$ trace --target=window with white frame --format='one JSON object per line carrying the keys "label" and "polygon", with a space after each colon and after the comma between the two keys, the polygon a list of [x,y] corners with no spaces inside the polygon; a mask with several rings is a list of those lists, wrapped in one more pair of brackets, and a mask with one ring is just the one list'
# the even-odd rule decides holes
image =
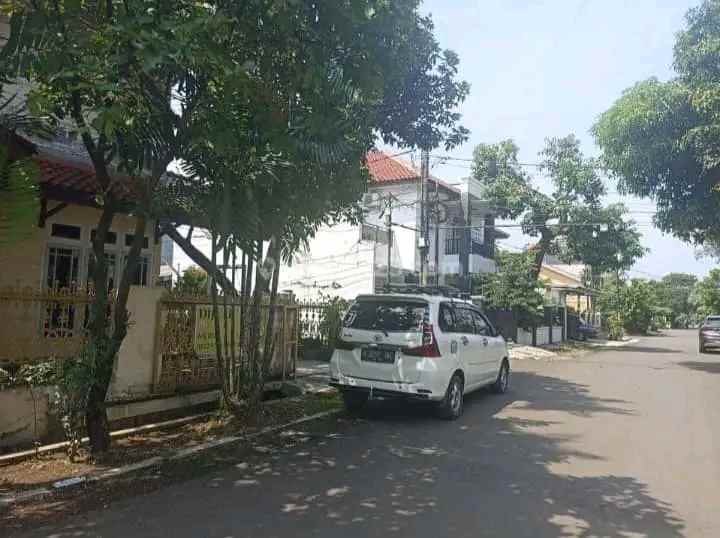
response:
{"label": "window with white frame", "polygon": [[[83,252],[81,240],[82,236],[82,227],[59,224],[54,224],[50,226],[43,271],[43,285],[52,290],[72,289],[77,287],[81,277],[80,272]],[[70,302],[47,302],[44,311],[44,315],[40,323],[43,336],[47,338],[62,338],[71,337],[75,328],[77,316],[76,306]]]}
{"label": "window with white frame", "polygon": [[[152,257],[149,250],[150,244],[149,238],[146,235],[143,239],[142,250],[136,267],[133,273],[130,277],[130,284],[132,285],[145,287],[151,284],[150,281]],[[125,245],[123,268],[126,267],[128,254],[134,240],[134,234],[124,234],[124,247]]]}
{"label": "window with white frame", "polygon": [[[148,278],[150,270],[150,256],[146,254],[141,254],[134,272],[133,273],[130,278],[130,285],[143,286],[143,287],[148,286]],[[125,265],[127,265],[127,256],[125,259]]]}
{"label": "window with white frame", "polygon": [[457,255],[460,251],[460,247],[462,239],[462,229],[454,227],[447,230],[445,240],[445,255]]}
{"label": "window with white frame", "polygon": [[[111,231],[107,231],[105,239],[105,259],[107,271],[107,287],[109,292],[115,289],[120,276],[118,273],[119,267],[118,261],[120,256],[118,241],[118,233]],[[89,285],[92,273],[94,269],[94,256],[92,243],[95,239],[97,230],[93,229],[90,234],[90,243],[88,247],[88,251],[86,269],[86,278]]]}
{"label": "window with white frame", "polygon": [[57,245],[49,244],[47,251],[47,261],[45,275],[45,282],[47,287],[52,289],[69,288],[77,285],[78,281],[81,255],[81,249],[70,246]]}
{"label": "window with white frame", "polygon": [[[105,260],[107,272],[107,286],[109,292],[115,289],[118,278],[118,262],[117,264],[118,256],[115,252],[105,250]],[[95,257],[91,249],[88,254],[87,275],[87,280],[89,284],[94,268],[94,263]]]}
{"label": "window with white frame", "polygon": [[[96,229],[84,230],[82,226],[58,223],[51,223],[48,228],[47,248],[43,268],[43,285],[49,288],[72,287],[90,283],[94,261],[92,242],[96,235]],[[116,288],[122,275],[133,240],[134,234],[121,234],[115,231],[108,231],[105,240],[105,258],[108,274],[108,291]],[[150,249],[150,238],[145,235],[138,265],[130,280],[131,285],[146,286],[151,285],[152,263],[152,253]]]}
{"label": "window with white frame", "polygon": [[484,244],[484,226],[480,225],[481,226],[472,228],[471,233],[471,239],[473,243],[480,244]]}

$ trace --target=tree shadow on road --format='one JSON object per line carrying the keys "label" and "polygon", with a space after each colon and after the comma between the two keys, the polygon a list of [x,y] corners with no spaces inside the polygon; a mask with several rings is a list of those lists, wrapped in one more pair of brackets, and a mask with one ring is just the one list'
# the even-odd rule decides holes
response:
{"label": "tree shadow on road", "polygon": [[593,352],[598,352],[605,353],[609,352],[616,353],[620,352],[624,353],[657,354],[673,354],[684,353],[687,351],[663,347],[635,345],[629,345],[621,347],[605,347],[593,349]]}
{"label": "tree shadow on road", "polygon": [[580,470],[585,462],[601,462],[603,456],[580,449],[580,436],[553,433],[552,428],[563,422],[564,412],[577,423],[603,413],[634,420],[629,402],[595,398],[587,386],[534,373],[515,373],[511,392],[502,396],[480,392],[467,398],[465,413],[459,420],[447,422],[434,419],[423,406],[392,405],[375,409],[366,420],[339,419],[333,431],[312,431],[312,426],[284,435],[218,473],[123,502],[105,513],[90,513],[83,519],[39,535],[127,537],[129,529],[138,536],[216,537],[279,536],[362,537],[383,535],[476,537],[480,536],[547,537],[567,536],[620,538],[629,536],[682,537],[684,526],[667,503],[650,495],[647,485],[631,476],[575,476],[552,472],[553,465],[571,462]]}
{"label": "tree shadow on road", "polygon": [[720,374],[720,362],[713,362],[691,361],[678,362],[679,366],[680,365],[690,369],[707,373],[716,374]]}

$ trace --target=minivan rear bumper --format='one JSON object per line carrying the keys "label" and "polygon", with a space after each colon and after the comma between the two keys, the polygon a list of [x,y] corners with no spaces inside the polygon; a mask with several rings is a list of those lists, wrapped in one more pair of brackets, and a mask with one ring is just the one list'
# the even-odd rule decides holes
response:
{"label": "minivan rear bumper", "polygon": [[434,393],[424,385],[413,383],[389,382],[339,375],[339,377],[332,377],[329,384],[334,387],[342,391],[362,392],[368,394],[369,397],[388,398],[393,398],[428,401],[429,400],[439,401],[445,395]]}

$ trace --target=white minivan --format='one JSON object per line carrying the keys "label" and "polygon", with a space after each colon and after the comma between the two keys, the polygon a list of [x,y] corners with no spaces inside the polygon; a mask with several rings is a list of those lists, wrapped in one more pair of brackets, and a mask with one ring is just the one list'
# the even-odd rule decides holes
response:
{"label": "white minivan", "polygon": [[509,355],[504,338],[496,331],[482,312],[470,303],[443,295],[417,294],[380,294],[358,296],[343,319],[343,326],[330,362],[330,384],[341,390],[347,410],[353,413],[359,411],[369,399],[398,397],[438,402],[441,415],[451,420],[462,414],[464,394],[491,384],[496,392],[503,393],[508,390],[510,370]]}

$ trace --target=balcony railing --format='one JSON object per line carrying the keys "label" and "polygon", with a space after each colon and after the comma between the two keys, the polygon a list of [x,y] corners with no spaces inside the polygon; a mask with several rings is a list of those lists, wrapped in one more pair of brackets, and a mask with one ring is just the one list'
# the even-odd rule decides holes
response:
{"label": "balcony railing", "polygon": [[482,243],[477,242],[473,241],[471,247],[471,254],[476,254],[482,256],[486,258],[493,259],[495,254],[494,250],[494,244],[486,242]]}

